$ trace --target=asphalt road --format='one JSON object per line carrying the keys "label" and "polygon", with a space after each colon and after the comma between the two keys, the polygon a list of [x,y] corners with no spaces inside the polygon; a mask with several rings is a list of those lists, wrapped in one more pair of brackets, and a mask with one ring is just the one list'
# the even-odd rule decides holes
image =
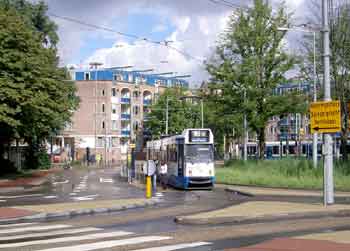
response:
{"label": "asphalt road", "polygon": [[290,220],[273,222],[242,224],[232,224],[208,226],[193,226],[176,224],[173,220],[174,216],[199,209],[194,205],[188,205],[184,210],[184,204],[164,207],[150,208],[142,210],[133,210],[114,214],[83,217],[78,217],[66,220],[34,223],[29,225],[0,225],[0,250],[46,250],[50,251],[89,250],[152,250],[156,251],[173,250],[221,250],[244,247],[277,238],[298,236],[311,233],[329,232],[350,229],[350,217],[314,219]]}
{"label": "asphalt road", "polygon": [[[256,223],[209,225],[182,225],[174,222],[175,216],[184,215],[220,208],[244,201],[263,198],[249,198],[236,195],[226,192],[222,189],[215,189],[211,191],[182,191],[170,190],[163,193],[161,199],[162,203],[152,208],[128,210],[116,213],[76,217],[68,219],[45,221],[11,225],[0,225],[0,250],[40,250],[55,251],[120,250],[157,251],[188,250],[197,251],[220,250],[245,247],[277,238],[291,237],[314,233],[332,232],[342,230],[350,230],[350,217],[332,217],[316,219],[282,220]],[[79,170],[67,170],[59,174],[54,175],[49,182],[35,192],[29,191],[13,192],[1,195],[6,202],[0,205],[10,205],[37,204],[85,200],[96,200],[106,198],[130,198],[142,196],[144,192],[119,180],[116,170]],[[293,198],[300,201],[302,198]]]}

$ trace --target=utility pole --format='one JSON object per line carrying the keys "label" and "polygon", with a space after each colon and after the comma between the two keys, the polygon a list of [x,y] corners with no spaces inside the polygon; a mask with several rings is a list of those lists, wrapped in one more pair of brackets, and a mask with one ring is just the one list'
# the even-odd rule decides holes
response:
{"label": "utility pole", "polygon": [[[324,136],[324,205],[334,204],[334,194],[333,171],[333,152],[332,137],[330,133],[325,133]],[[328,0],[322,0],[322,10],[323,32],[323,41],[324,59],[323,57],[324,63],[324,101],[331,101],[330,74],[330,59],[329,36],[328,13]]]}
{"label": "utility pole", "polygon": [[[313,31],[313,101],[316,102],[317,100],[317,88],[316,83],[317,85],[316,76],[316,33],[317,32]],[[318,156],[318,136],[317,132],[314,132],[313,135],[313,145],[312,150],[313,148],[313,155],[312,153],[313,159],[313,164],[314,168],[317,168]]]}
{"label": "utility pole", "polygon": [[169,118],[169,108],[168,110],[169,103],[169,99],[167,95],[166,100],[166,125],[165,134],[168,135],[168,126],[169,120],[168,122]]}

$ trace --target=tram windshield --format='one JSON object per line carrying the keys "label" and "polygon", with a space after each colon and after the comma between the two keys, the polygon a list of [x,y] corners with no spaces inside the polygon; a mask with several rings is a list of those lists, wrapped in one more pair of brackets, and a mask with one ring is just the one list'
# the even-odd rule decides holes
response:
{"label": "tram windshield", "polygon": [[213,145],[205,144],[187,144],[185,148],[185,155],[186,161],[197,163],[200,162],[210,162],[214,161],[214,156]]}

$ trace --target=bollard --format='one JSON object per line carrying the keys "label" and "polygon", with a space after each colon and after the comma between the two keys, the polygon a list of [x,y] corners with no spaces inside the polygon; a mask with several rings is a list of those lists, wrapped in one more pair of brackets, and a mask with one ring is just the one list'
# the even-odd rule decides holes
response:
{"label": "bollard", "polygon": [[152,187],[151,180],[151,176],[147,176],[146,179],[146,198],[151,198],[152,196]]}

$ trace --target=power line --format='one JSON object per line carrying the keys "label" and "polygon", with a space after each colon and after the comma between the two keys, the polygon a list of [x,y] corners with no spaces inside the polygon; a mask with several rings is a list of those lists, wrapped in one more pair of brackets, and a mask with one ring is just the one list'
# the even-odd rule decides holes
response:
{"label": "power line", "polygon": [[242,6],[238,4],[236,4],[226,0],[208,0],[208,1],[217,5],[225,6],[228,7],[236,9],[242,8],[240,9],[244,9],[248,8],[246,6]]}
{"label": "power line", "polygon": [[122,32],[106,27],[101,26],[89,23],[76,19],[68,17],[62,16],[52,13],[48,13],[49,16],[67,21],[75,23],[92,28],[118,34],[119,35],[126,37],[144,41],[145,42],[161,46],[163,46],[176,51],[184,56],[195,60],[199,62],[201,62],[201,60],[200,59],[193,56],[185,51],[183,51],[175,47],[171,46],[170,47],[166,41],[157,41],[149,39],[150,38],[143,37],[133,34]]}

